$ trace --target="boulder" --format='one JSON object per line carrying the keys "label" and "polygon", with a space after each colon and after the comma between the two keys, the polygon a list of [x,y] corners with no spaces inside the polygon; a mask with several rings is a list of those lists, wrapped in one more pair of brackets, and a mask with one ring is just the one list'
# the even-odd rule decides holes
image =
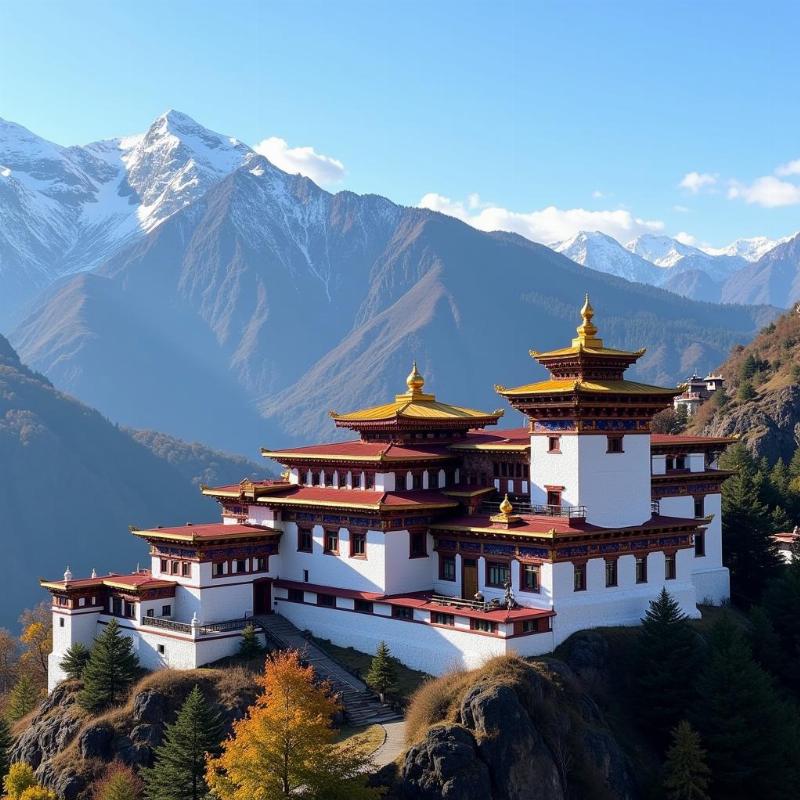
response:
{"label": "boulder", "polygon": [[166,697],[161,693],[153,689],[149,689],[136,695],[133,702],[133,720],[138,723],[163,724],[168,711],[168,702]]}
{"label": "boulder", "polygon": [[114,730],[111,726],[101,723],[88,726],[81,734],[78,741],[78,749],[82,758],[87,759],[92,758],[107,761],[111,760],[112,754],[112,742],[114,738]]}

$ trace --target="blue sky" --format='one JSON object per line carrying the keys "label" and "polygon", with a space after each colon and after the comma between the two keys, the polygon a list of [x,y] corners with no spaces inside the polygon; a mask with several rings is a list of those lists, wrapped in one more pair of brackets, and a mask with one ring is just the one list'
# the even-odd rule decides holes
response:
{"label": "blue sky", "polygon": [[[321,173],[329,188],[381,193],[407,205],[421,203],[452,211],[483,227],[508,227],[544,240],[580,227],[599,227],[623,238],[647,230],[686,234],[716,246],[740,236],[780,236],[800,229],[800,58],[796,55],[800,4],[787,2],[497,2],[409,0],[402,2],[215,2],[172,0],[127,2],[0,0],[0,115],[64,145],[139,132],[167,108],[179,108],[203,124],[253,145],[275,136],[267,151]],[[319,153],[343,165],[318,160]]]}

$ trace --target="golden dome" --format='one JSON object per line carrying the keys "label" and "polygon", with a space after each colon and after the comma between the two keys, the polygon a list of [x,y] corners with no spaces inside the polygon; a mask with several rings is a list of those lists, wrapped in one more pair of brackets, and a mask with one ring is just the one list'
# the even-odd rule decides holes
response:
{"label": "golden dome", "polygon": [[416,394],[421,392],[425,382],[424,379],[418,370],[416,361],[413,361],[412,369],[407,378],[406,382],[408,389],[411,394]]}
{"label": "golden dome", "polygon": [[513,506],[509,500],[507,492],[504,498],[499,507],[499,511],[504,515],[507,516],[511,514],[513,510]]}

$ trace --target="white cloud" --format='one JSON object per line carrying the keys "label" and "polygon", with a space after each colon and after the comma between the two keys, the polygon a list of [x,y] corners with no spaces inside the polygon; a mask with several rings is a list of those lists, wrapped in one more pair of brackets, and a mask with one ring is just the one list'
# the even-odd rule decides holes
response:
{"label": "white cloud", "polygon": [[457,201],[436,193],[428,193],[421,198],[417,206],[441,212],[457,218],[480,230],[489,231],[500,230],[514,232],[534,241],[547,244],[565,240],[584,230],[603,232],[621,241],[626,241],[643,233],[662,232],[665,223],[655,220],[646,220],[635,217],[625,209],[593,211],[580,208],[560,209],[553,206],[530,212],[518,212],[481,202],[478,195],[470,195],[467,202]]}
{"label": "white cloud", "polygon": [[734,199],[742,199],[749,204],[754,204],[769,208],[779,207],[800,204],[800,186],[790,182],[781,180],[773,175],[757,178],[753,183],[748,185],[733,181],[729,184],[728,197]]}
{"label": "white cloud", "polygon": [[262,141],[253,148],[258,153],[265,156],[269,161],[279,168],[291,174],[299,173],[322,185],[334,184],[342,180],[345,174],[345,168],[342,162],[332,157],[316,152],[313,147],[309,146],[291,148],[284,139],[277,137],[270,137]]}
{"label": "white cloud", "polygon": [[696,237],[686,232],[683,231],[676,234],[673,238],[679,242],[686,245],[691,246],[696,246],[698,242]]}
{"label": "white cloud", "polygon": [[592,198],[597,199],[602,199],[606,197],[607,196],[605,193],[598,189],[597,189],[592,192]]}
{"label": "white cloud", "polygon": [[680,213],[687,213],[691,210],[687,207],[682,205],[674,205],[673,208],[674,211]]}
{"label": "white cloud", "polygon": [[692,193],[697,194],[704,188],[713,186],[717,181],[717,176],[709,173],[701,173],[693,171],[684,175],[679,184],[679,187],[686,189]]}
{"label": "white cloud", "polygon": [[778,166],[775,170],[775,174],[783,177],[795,175],[800,175],[800,159],[797,159]]}

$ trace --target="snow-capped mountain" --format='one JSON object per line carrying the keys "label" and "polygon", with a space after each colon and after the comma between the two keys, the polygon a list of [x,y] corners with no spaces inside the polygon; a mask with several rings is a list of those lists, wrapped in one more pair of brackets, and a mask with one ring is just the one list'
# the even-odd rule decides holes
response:
{"label": "snow-capped mountain", "polygon": [[169,111],[156,119],[145,134],[91,143],[84,146],[64,147],[45,140],[16,123],[0,120],[0,273],[3,277],[3,292],[0,301],[0,324],[4,322],[38,290],[64,275],[91,269],[207,192],[210,187],[257,155],[250,148],[236,140],[208,130],[180,112]]}
{"label": "snow-capped mountain", "polygon": [[600,232],[581,231],[570,239],[551,245],[551,248],[584,266],[634,281],[660,286],[666,276],[665,270],[646,260],[637,254],[630,251],[612,237]]}
{"label": "snow-capped mountain", "polygon": [[713,256],[733,256],[740,257],[749,262],[755,262],[779,245],[788,242],[797,234],[792,234],[778,239],[771,239],[764,237],[741,238],[724,247],[718,248],[706,247],[700,248],[706,253]]}
{"label": "snow-capped mountain", "polygon": [[747,263],[742,257],[731,255],[711,255],[697,248],[667,236],[651,234],[644,234],[629,242],[624,247],[657,266],[680,271],[699,270],[715,281],[723,281]]}

